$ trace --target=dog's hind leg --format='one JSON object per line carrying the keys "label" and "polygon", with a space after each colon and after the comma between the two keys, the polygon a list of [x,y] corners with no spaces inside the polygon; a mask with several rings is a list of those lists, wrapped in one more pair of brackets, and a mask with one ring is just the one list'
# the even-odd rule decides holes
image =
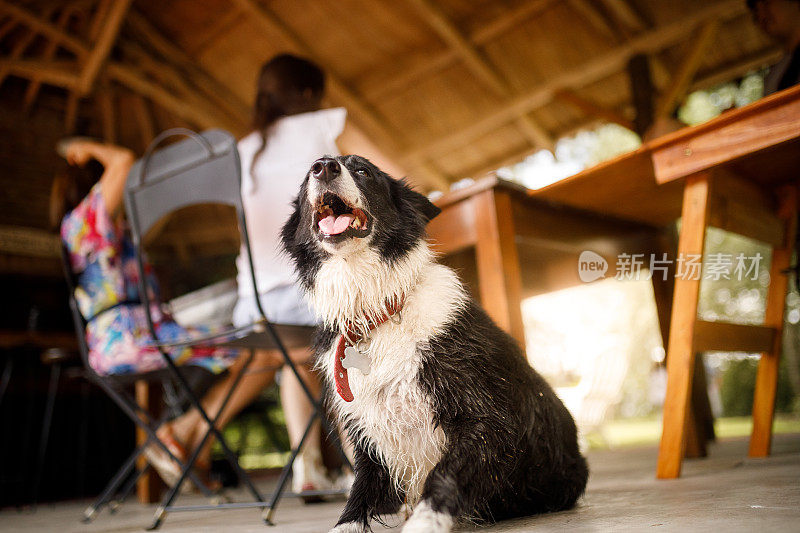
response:
{"label": "dog's hind leg", "polygon": [[369,521],[377,515],[394,513],[398,511],[402,503],[403,496],[398,493],[387,468],[381,461],[372,454],[364,450],[362,446],[356,445],[354,451],[354,471],[355,477],[348,500],[336,526],[329,533],[361,533],[369,531]]}

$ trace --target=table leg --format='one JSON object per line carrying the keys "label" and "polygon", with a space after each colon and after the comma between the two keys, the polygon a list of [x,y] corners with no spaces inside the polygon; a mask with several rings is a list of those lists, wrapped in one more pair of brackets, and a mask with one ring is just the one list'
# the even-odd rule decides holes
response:
{"label": "table leg", "polygon": [[773,249],[765,318],[765,325],[775,329],[772,352],[761,353],[757,375],[752,413],[753,423],[749,449],[749,457],[767,457],[770,452],[775,401],[782,342],[785,304],[788,281],[787,274],[782,272],[790,266],[793,246],[797,229],[797,187],[788,187],[779,194],[781,201],[778,215],[785,223],[786,230],[783,247]]}
{"label": "table leg", "polygon": [[507,192],[495,190],[486,190],[475,197],[477,227],[476,256],[480,295],[482,306],[493,320],[504,330],[512,335],[525,349],[524,329],[521,310],[521,276],[518,253],[515,237],[511,198]]}
{"label": "table leg", "polygon": [[[152,467],[145,474],[141,476],[137,482],[137,494],[139,502],[145,504],[160,502],[164,486],[163,482]],[[137,403],[145,410],[155,415],[154,410],[159,408],[160,398],[159,394],[161,390],[160,386],[156,383],[150,383],[143,381],[137,381],[135,385],[135,394]],[[137,426],[136,431],[136,445],[139,446],[148,438],[146,432]],[[137,468],[142,469],[146,467],[147,463],[146,458],[141,454],[137,460]]]}
{"label": "table leg", "polygon": [[[676,278],[670,326],[667,357],[667,386],[663,414],[663,429],[657,468],[657,478],[677,478],[680,474],[686,434],[687,411],[689,406],[694,366],[693,338],[696,319],[701,275],[693,276],[680,276]],[[702,255],[710,201],[711,174],[704,171],[686,179],[682,210],[682,224],[677,252],[685,258],[692,255]]]}

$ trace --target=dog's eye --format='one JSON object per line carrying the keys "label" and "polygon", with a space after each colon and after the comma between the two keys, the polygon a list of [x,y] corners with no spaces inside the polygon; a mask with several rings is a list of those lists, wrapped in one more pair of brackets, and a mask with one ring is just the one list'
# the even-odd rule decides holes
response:
{"label": "dog's eye", "polygon": [[369,177],[369,171],[365,168],[359,168],[355,170],[355,173],[363,177]]}

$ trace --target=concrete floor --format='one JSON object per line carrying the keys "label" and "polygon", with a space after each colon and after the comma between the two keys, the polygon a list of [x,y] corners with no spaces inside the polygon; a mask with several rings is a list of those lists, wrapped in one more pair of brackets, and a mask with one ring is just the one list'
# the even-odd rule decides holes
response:
{"label": "concrete floor", "polygon": [[[654,472],[657,450],[653,447],[589,453],[589,462],[592,471],[586,495],[573,511],[509,521],[482,528],[472,526],[464,527],[459,531],[504,532],[543,532],[571,530],[583,531],[734,532],[741,531],[800,532],[800,435],[776,435],[772,457],[760,460],[746,459],[747,442],[743,440],[724,441],[712,446],[709,459],[685,461],[683,476],[678,480],[656,481]],[[306,506],[295,499],[284,499],[276,511],[276,526],[270,528],[260,523],[258,510],[212,511],[170,514],[160,530],[166,532],[229,531],[268,533],[325,532],[335,523],[344,500]],[[8,510],[0,512],[0,530],[20,532],[44,531],[73,532],[139,532],[150,523],[154,508],[129,501],[114,516],[103,511],[90,526],[81,524],[78,519],[88,502],[72,502],[41,506],[36,512]],[[184,496],[179,503],[203,503],[200,497]],[[400,517],[388,517],[395,533],[401,523]],[[265,491],[270,488],[270,480],[260,482]],[[378,524],[373,531],[390,531]]]}

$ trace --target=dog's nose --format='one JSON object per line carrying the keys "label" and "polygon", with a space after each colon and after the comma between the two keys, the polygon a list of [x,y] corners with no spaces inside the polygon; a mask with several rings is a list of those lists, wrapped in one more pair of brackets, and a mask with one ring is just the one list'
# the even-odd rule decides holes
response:
{"label": "dog's nose", "polygon": [[321,158],[314,162],[311,168],[311,173],[314,178],[323,182],[330,182],[341,174],[341,168],[338,162],[332,158]]}

